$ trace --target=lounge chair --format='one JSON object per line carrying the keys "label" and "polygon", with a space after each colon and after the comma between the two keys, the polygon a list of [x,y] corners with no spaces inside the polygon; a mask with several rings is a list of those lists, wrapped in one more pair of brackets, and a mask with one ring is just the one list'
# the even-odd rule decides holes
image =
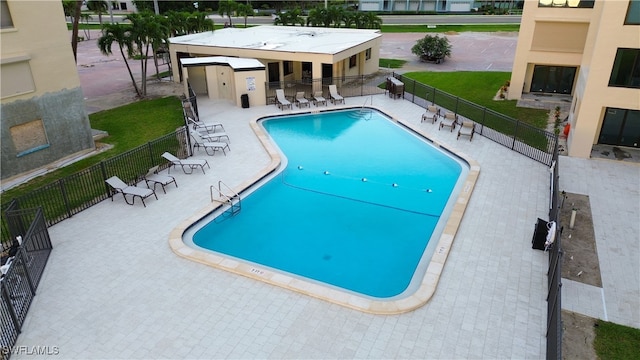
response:
{"label": "lounge chair", "polygon": [[341,103],[345,104],[344,99],[338,92],[335,84],[333,85],[329,85],[329,97],[331,101],[334,104]]}
{"label": "lounge chair", "polygon": [[469,136],[470,140],[471,141],[475,132],[475,123],[471,121],[463,121],[458,131],[457,140],[461,135],[468,136]]}
{"label": "lounge chair", "polygon": [[314,105],[317,106],[320,104],[324,104],[325,106],[327,105],[327,101],[326,100],[323,96],[323,92],[321,91],[316,91],[314,94],[313,99]]}
{"label": "lounge chair", "polygon": [[436,123],[438,119],[439,116],[440,118],[440,110],[437,106],[433,105],[431,105],[427,107],[426,112],[422,115],[421,122],[427,121],[431,121],[432,123]]}
{"label": "lounge chair", "polygon": [[447,112],[443,118],[440,123],[439,130],[446,126],[446,127],[450,127],[451,132],[455,129],[457,120],[457,116],[453,113],[449,112]]}
{"label": "lounge chair", "polygon": [[153,183],[153,189],[155,192],[156,185],[160,184],[164,193],[166,194],[165,186],[171,184],[169,183],[174,183],[177,188],[178,186],[176,180],[173,176],[167,175],[158,174],[158,170],[159,166],[155,166],[150,168],[148,172],[144,177],[145,182],[148,188],[151,188],[149,183]]}
{"label": "lounge chair", "polygon": [[[110,193],[111,200],[113,201],[113,195],[119,193],[123,194],[126,203],[130,205],[134,205],[136,197],[140,198],[144,206],[146,206],[144,199],[153,195],[157,200],[157,196],[154,190],[150,189],[140,188],[134,186],[130,186],[123,182],[118,176],[113,176],[106,180],[107,184],[115,191]],[[131,195],[131,202],[130,202],[126,195]]]}
{"label": "lounge chair", "polygon": [[[210,167],[207,161],[203,159],[179,159],[174,155],[168,152],[162,153],[162,157],[169,161],[170,164],[168,170],[169,174],[172,167],[181,166],[184,173],[189,174],[193,173],[193,170],[199,167],[202,169],[204,175],[205,172],[204,169],[205,164],[209,169]],[[186,170],[189,169],[189,171]]]}
{"label": "lounge chair", "polygon": [[291,108],[291,102],[286,99],[283,89],[276,89],[276,104],[279,108],[283,110],[288,107],[290,110]]}
{"label": "lounge chair", "polygon": [[295,101],[298,107],[301,108],[302,106],[306,106],[309,107],[310,105],[309,101],[305,98],[305,92],[297,92],[296,94]]}
{"label": "lounge chair", "polygon": [[202,138],[198,133],[192,133],[191,136],[193,140],[193,149],[200,148],[204,148],[205,152],[209,155],[214,155],[216,151],[222,151],[226,157],[226,150],[230,150],[229,144],[225,142],[215,141],[207,141]]}
{"label": "lounge chair", "polygon": [[215,132],[219,126],[224,132],[224,128],[222,124],[218,122],[214,123],[205,123],[200,121],[196,113],[192,110],[193,108],[190,102],[186,101],[188,102],[183,102],[183,110],[184,116],[188,123],[188,124],[193,126],[193,129],[202,132],[210,133]]}
{"label": "lounge chair", "polygon": [[205,141],[219,142],[224,138],[226,138],[226,142],[230,142],[229,136],[228,136],[226,132],[222,132],[204,133],[200,132],[199,135],[202,139],[207,140]]}

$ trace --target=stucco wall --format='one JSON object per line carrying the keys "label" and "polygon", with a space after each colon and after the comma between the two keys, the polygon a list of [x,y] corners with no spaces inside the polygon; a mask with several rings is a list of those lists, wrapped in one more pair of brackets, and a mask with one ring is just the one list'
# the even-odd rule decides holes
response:
{"label": "stucco wall", "polygon": [[[1,153],[1,178],[5,179],[44,166],[73,154],[93,149],[94,144],[83,100],[82,88],[77,87],[70,90],[66,89],[25,100],[20,100],[4,104],[0,107],[2,120],[0,130],[2,134]],[[44,127],[48,146],[32,152],[25,152],[20,156],[15,142],[11,135],[11,128],[40,118]]]}

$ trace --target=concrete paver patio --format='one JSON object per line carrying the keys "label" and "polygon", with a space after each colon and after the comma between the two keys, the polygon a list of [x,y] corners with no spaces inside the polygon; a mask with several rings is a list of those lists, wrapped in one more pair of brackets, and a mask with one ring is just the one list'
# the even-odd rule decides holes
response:
{"label": "concrete paver patio", "polygon": [[[200,117],[205,122],[221,121],[232,142],[227,156],[196,153],[210,162],[212,169],[188,175],[172,170],[180,186],[147,201],[147,207],[126,205],[121,197],[103,202],[50,228],[54,249],[16,346],[56,346],[63,358],[473,358],[543,358],[545,353],[547,270],[547,254],[530,248],[535,219],[548,217],[549,173],[547,167],[480,136],[456,141],[455,132],[438,131],[437,125],[419,123],[423,109],[409,102],[376,95],[368,101],[395,118],[411,121],[423,128],[431,138],[468,155],[480,164],[480,174],[433,299],[415,311],[399,315],[370,315],[180,258],[168,248],[168,234],[174,227],[210,202],[209,186],[221,180],[233,188],[266,166],[270,160],[248,126],[250,121],[261,116],[284,113],[272,105],[241,109],[221,101],[199,100]],[[609,161],[562,158],[562,185],[567,191],[590,194],[603,277],[606,312],[610,320],[640,327],[639,304],[638,227],[640,166]],[[347,98],[347,105],[360,106],[366,98]],[[14,358],[34,358],[25,354],[14,354]]]}

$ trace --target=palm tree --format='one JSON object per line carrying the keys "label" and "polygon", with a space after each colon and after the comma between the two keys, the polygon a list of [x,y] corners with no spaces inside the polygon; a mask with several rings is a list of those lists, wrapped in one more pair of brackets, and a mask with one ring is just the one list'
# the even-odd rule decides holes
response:
{"label": "palm tree", "polygon": [[254,12],[254,10],[251,4],[250,3],[244,4],[239,3],[237,6],[237,11],[238,15],[244,17],[244,26],[246,29],[247,25],[247,19],[249,15],[253,16]]}
{"label": "palm tree", "polygon": [[206,14],[201,12],[194,12],[189,15],[186,21],[187,27],[187,33],[195,33],[207,31],[214,31],[214,23],[212,19],[207,18]]}
{"label": "palm tree", "polygon": [[107,12],[108,8],[108,4],[103,0],[89,0],[86,4],[88,9],[92,11],[98,15],[99,22],[102,27],[103,22],[102,21],[102,14],[108,13]]}
{"label": "palm tree", "polygon": [[325,7],[317,7],[310,10],[306,22],[307,26],[319,27],[320,26],[328,27],[325,21],[327,18],[327,13]]}
{"label": "palm tree", "polygon": [[188,12],[179,12],[171,10],[171,11],[166,12],[166,16],[168,23],[167,25],[170,30],[171,36],[177,36],[184,35],[188,33],[187,28],[188,19],[190,15]]}
{"label": "palm tree", "polygon": [[232,27],[232,21],[231,17],[236,10],[238,6],[238,2],[237,4],[234,0],[220,0],[218,7],[218,14],[224,17],[225,13],[228,16],[229,20],[228,25]]}
{"label": "palm tree", "polygon": [[77,48],[78,38],[79,24],[81,13],[82,0],[77,0],[73,3],[75,6],[73,12],[73,17],[72,40],[72,49],[75,60],[77,64]]}
{"label": "palm tree", "polygon": [[106,55],[112,55],[112,46],[114,42],[117,43],[135,89],[137,95],[142,96],[132,73],[128,60],[129,58],[133,56],[133,43],[130,34],[130,25],[122,25],[117,23],[115,24],[104,24],[102,29],[103,35],[98,40],[98,46],[101,52]]}
{"label": "palm tree", "polygon": [[300,23],[300,26],[305,26],[305,19],[301,16],[302,12],[299,8],[296,8],[283,13],[279,13],[274,21],[274,25],[280,25],[289,26],[289,25],[293,26]]}
{"label": "palm tree", "polygon": [[374,13],[370,12],[366,12],[364,16],[364,28],[369,29],[380,29],[382,25],[382,19]]}

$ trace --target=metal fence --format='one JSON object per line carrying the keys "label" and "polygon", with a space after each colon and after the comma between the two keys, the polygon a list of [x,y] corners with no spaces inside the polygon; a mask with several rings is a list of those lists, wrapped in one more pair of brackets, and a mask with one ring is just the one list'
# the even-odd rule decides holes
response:
{"label": "metal fence", "polygon": [[338,88],[341,96],[348,97],[363,96],[381,94],[385,93],[385,89],[380,87],[385,81],[388,76],[387,74],[376,73],[371,75],[364,76],[350,76],[342,78],[329,78],[305,79],[292,81],[272,82],[265,83],[266,95],[266,104],[275,104],[275,89],[283,89],[286,97],[292,100],[295,98],[297,92],[304,92],[306,97],[309,98],[314,94],[314,89],[321,88],[325,98],[329,100],[329,95],[328,86],[334,84]]}
{"label": "metal fence", "polygon": [[541,163],[550,166],[552,162],[553,151],[557,145],[558,139],[556,135],[494,111],[438,89],[419,82],[399,74],[392,75],[405,84],[404,99],[426,108],[428,105],[435,104],[455,113],[460,117],[474,121],[477,125],[476,133]]}
{"label": "metal fence", "polygon": [[550,220],[556,222],[556,232],[555,241],[549,252],[548,285],[547,308],[547,325],[546,334],[547,340],[546,359],[562,359],[562,344],[561,293],[562,261],[563,253],[561,241],[562,225],[560,221],[560,210],[561,206],[559,184],[559,175],[558,150],[556,146],[553,156],[552,164],[550,169],[551,185],[551,195],[549,216]]}
{"label": "metal fence", "polygon": [[3,264],[6,260],[8,269],[0,280],[0,330],[1,334],[0,341],[0,359],[8,359],[11,354],[11,349],[15,343],[20,332],[23,324],[48,260],[52,247],[43,210],[42,208],[20,210],[16,201],[9,205],[5,215],[10,235],[14,240],[12,244],[15,255],[3,257]]}
{"label": "metal fence", "polygon": [[[112,195],[111,190],[105,182],[108,178],[115,175],[130,185],[138,183],[151,167],[159,165],[162,170],[169,165],[160,155],[166,151],[170,152],[181,158],[189,156],[186,127],[181,127],[174,132],[117,156],[110,158],[79,172],[34,190],[13,200],[22,208],[33,208],[42,207],[49,227],[78,213],[98,203]],[[8,236],[9,230],[7,222],[2,218],[2,242],[4,251],[11,240]],[[1,208],[4,213],[8,208],[9,202],[1,204]]]}

